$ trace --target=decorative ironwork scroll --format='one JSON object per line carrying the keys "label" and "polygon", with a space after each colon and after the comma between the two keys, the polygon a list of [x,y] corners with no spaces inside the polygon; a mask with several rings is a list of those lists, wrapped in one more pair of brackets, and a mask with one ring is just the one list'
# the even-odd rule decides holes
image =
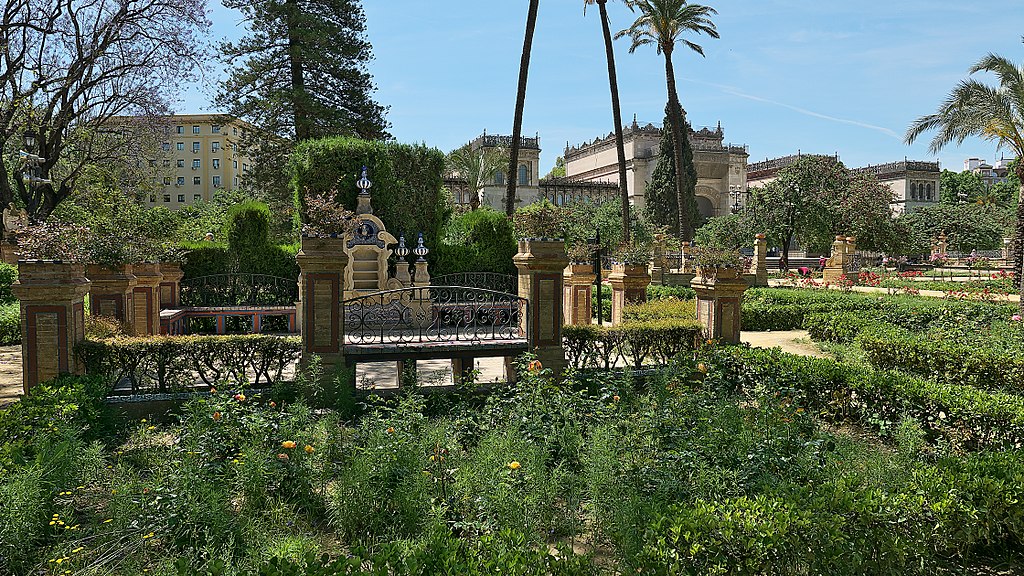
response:
{"label": "decorative ironwork scroll", "polygon": [[183,280],[180,284],[180,301],[183,307],[249,306],[279,306],[294,305],[298,298],[298,288],[296,279],[257,274],[240,273],[212,275]]}

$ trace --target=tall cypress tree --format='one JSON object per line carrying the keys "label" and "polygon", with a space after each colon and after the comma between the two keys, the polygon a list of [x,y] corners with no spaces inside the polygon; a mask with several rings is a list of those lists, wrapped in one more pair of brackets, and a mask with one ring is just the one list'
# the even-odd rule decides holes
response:
{"label": "tall cypress tree", "polygon": [[221,83],[216,102],[229,113],[247,120],[269,133],[297,141],[333,135],[350,135],[370,139],[386,138],[388,125],[384,117],[387,110],[371,98],[375,87],[366,65],[372,58],[371,46],[365,36],[365,16],[359,0],[223,0],[224,6],[240,11],[251,32],[237,42],[220,43],[220,60],[231,68],[228,78]]}
{"label": "tall cypress tree", "polygon": [[[652,220],[659,225],[667,226],[672,230],[680,230],[678,198],[675,178],[676,172],[675,168],[674,149],[670,117],[666,114],[659,146],[658,159],[645,193],[646,208]],[[695,228],[700,219],[695,197],[697,174],[693,161],[693,153],[689,138],[691,128],[684,116],[683,143],[682,157],[685,168],[685,196],[690,203],[691,227]]]}

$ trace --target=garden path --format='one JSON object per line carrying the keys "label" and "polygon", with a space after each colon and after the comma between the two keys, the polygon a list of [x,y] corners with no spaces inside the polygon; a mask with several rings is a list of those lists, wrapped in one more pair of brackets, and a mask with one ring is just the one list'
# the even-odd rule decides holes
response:
{"label": "garden path", "polygon": [[808,332],[804,330],[790,330],[788,331],[741,332],[741,341],[755,348],[779,348],[784,352],[802,356],[823,357],[829,357],[810,340]]}
{"label": "garden path", "polygon": [[22,391],[22,362],[21,345],[0,347],[0,407],[18,401]]}
{"label": "garden path", "polygon": [[[893,290],[888,288],[864,286],[854,286],[850,289],[855,292],[881,294],[890,294]],[[1020,295],[1014,294],[1005,295],[993,294],[992,299],[997,302],[1020,302]],[[921,296],[939,298],[946,298],[946,292],[933,290],[920,290],[917,295]],[[772,287],[794,287],[790,281],[786,279],[770,279],[768,284]],[[841,290],[842,288],[838,286],[830,286],[826,289]],[[825,287],[817,287],[821,289]]]}

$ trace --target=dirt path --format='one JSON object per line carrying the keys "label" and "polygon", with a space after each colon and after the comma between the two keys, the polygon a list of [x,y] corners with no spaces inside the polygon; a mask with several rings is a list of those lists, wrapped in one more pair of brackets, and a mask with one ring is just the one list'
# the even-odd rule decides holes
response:
{"label": "dirt path", "polygon": [[22,362],[21,345],[0,347],[0,407],[18,401],[22,392]]}
{"label": "dirt path", "polygon": [[803,330],[792,330],[788,331],[746,332],[741,332],[741,342],[746,343],[755,348],[779,348],[784,352],[803,356],[822,357],[828,357],[828,355],[821,351],[810,339],[808,332]]}

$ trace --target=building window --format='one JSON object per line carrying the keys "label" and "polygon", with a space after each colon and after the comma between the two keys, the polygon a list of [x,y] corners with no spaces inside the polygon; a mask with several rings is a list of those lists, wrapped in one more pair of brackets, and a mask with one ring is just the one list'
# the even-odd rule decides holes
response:
{"label": "building window", "polygon": [[163,197],[163,202],[168,203],[171,201],[171,197],[170,194],[164,194]]}
{"label": "building window", "polygon": [[218,125],[213,125],[211,129],[212,133],[217,134],[221,132],[221,127]]}
{"label": "building window", "polygon": [[170,143],[168,142],[163,142],[161,146],[162,150],[165,151],[169,151],[170,149]]}
{"label": "building window", "polygon": [[150,203],[155,203],[157,199],[157,197],[155,194],[151,194],[149,198]]}
{"label": "building window", "polygon": [[193,142],[193,144],[192,149],[193,153],[199,153],[201,144],[200,142]]}
{"label": "building window", "polygon": [[193,202],[196,203],[201,202],[202,198],[201,195],[197,194],[196,193],[193,197]]}
{"label": "building window", "polygon": [[171,183],[171,177],[164,177],[163,182],[164,186],[172,184]]}
{"label": "building window", "polygon": [[149,160],[149,166],[151,167],[155,167],[156,165],[156,161],[154,160]]}
{"label": "building window", "polygon": [[185,183],[185,179],[182,175],[177,177],[176,185],[179,186],[183,186]]}
{"label": "building window", "polygon": [[184,134],[184,126],[180,125],[179,125],[177,126],[176,127],[176,133],[179,134]]}
{"label": "building window", "polygon": [[234,178],[233,176],[233,186],[237,188],[238,186],[238,179],[236,175]]}
{"label": "building window", "polygon": [[179,168],[183,168],[184,166],[184,160],[182,159],[177,159],[176,163],[176,167]]}
{"label": "building window", "polygon": [[238,133],[237,127],[233,127],[232,129],[232,133],[233,135],[237,135]]}
{"label": "building window", "polygon": [[201,160],[199,159],[193,159],[192,164],[192,169],[195,170],[200,168],[201,166]]}
{"label": "building window", "polygon": [[184,142],[178,142],[177,141],[176,146],[177,151],[184,151]]}
{"label": "building window", "polygon": [[519,185],[529,185],[529,169],[527,165],[521,164],[518,170],[518,181]]}
{"label": "building window", "polygon": [[201,177],[197,176],[194,176],[193,179],[193,185],[200,185],[201,183]]}
{"label": "building window", "polygon": [[930,201],[932,199],[932,195],[933,191],[931,182],[930,184],[929,182],[926,186],[927,199]]}
{"label": "building window", "polygon": [[170,160],[168,159],[164,159],[163,162],[163,166],[165,167],[169,167],[170,165]]}
{"label": "building window", "polygon": [[212,168],[216,170],[216,169],[220,169],[220,159],[213,159],[212,162]]}
{"label": "building window", "polygon": [[497,185],[504,185],[505,183],[505,177],[504,173],[499,171],[495,173],[494,179],[494,183]]}
{"label": "building window", "polygon": [[916,201],[917,197],[917,183],[912,183],[911,186],[911,199]]}
{"label": "building window", "polygon": [[192,133],[195,134],[200,134],[200,126],[196,125],[195,125],[193,126],[192,127]]}
{"label": "building window", "polygon": [[213,181],[213,185],[215,188],[219,188],[221,184],[221,179],[219,175],[216,175],[212,177]]}
{"label": "building window", "polygon": [[180,203],[184,203],[185,201],[185,195],[183,194],[179,194],[177,197],[177,202]]}
{"label": "building window", "polygon": [[237,160],[233,160],[233,169],[237,170],[238,168],[238,164]]}
{"label": "building window", "polygon": [[215,141],[213,142],[212,143],[212,152],[219,152],[220,150],[220,143],[219,141]]}

